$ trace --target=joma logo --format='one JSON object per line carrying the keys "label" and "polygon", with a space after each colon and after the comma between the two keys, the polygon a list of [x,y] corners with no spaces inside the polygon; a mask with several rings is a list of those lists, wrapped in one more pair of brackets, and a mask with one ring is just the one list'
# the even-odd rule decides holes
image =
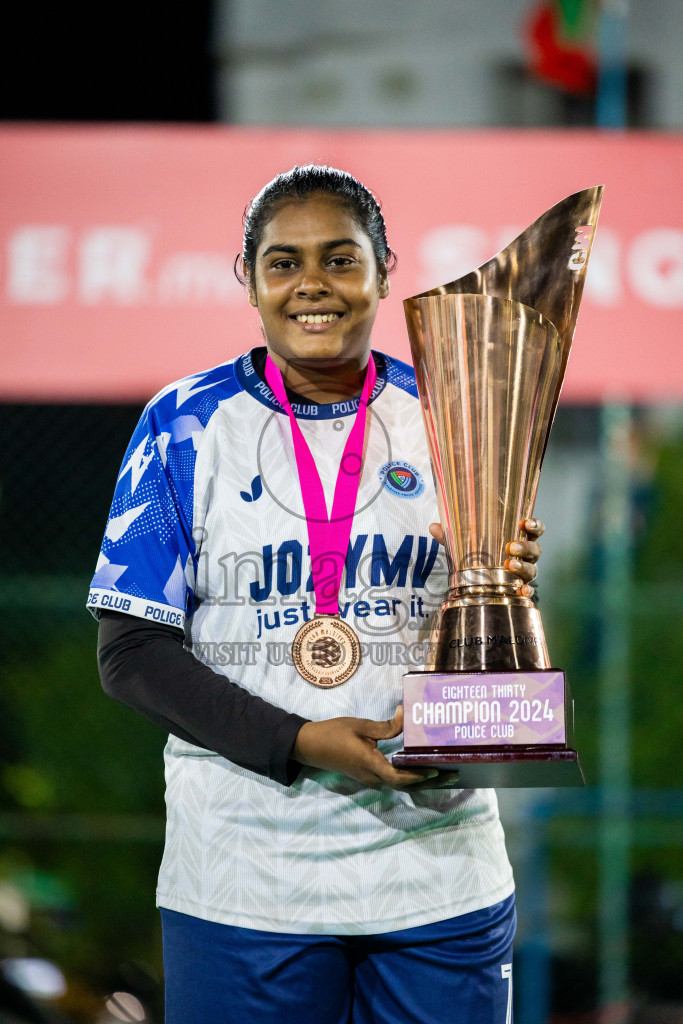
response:
{"label": "joma logo", "polygon": [[577,226],[576,231],[575,241],[572,247],[572,254],[567,265],[571,271],[579,271],[585,266],[587,259],[593,232],[593,226],[589,224]]}

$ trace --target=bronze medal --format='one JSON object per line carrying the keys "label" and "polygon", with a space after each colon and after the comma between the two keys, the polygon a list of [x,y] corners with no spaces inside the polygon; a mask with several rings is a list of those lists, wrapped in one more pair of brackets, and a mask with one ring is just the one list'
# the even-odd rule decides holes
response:
{"label": "bronze medal", "polygon": [[359,666],[361,658],[361,649],[359,640],[353,629],[337,615],[329,614],[316,614],[314,618],[303,624],[297,632],[292,643],[292,654],[294,665],[304,680],[321,688],[330,688],[343,684],[354,675]]}

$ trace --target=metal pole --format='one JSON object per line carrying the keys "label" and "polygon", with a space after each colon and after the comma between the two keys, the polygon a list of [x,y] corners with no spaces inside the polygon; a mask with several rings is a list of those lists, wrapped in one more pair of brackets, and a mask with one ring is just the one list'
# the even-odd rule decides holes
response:
{"label": "metal pole", "polygon": [[598,88],[596,107],[596,123],[597,127],[623,129],[627,124],[627,31],[629,7],[629,0],[601,0],[598,33],[598,57],[599,61]]}
{"label": "metal pole", "polygon": [[[631,594],[630,539],[630,452],[631,414],[625,405],[606,402],[602,410],[601,439],[604,492],[602,535],[603,569],[600,594],[601,616],[599,667],[599,707],[601,810],[599,837],[599,999],[601,1024],[627,1024],[629,993],[628,946],[629,867],[631,839],[630,814],[629,623]],[[599,28],[599,69],[596,122],[598,128],[625,129],[627,124],[627,29],[629,0],[601,0]]]}
{"label": "metal pole", "polygon": [[518,1012],[515,1018],[516,1024],[546,1024],[550,1017],[551,1007],[551,958],[549,928],[549,852],[548,819],[553,813],[552,805],[533,803],[523,816],[523,827],[527,836],[524,847],[525,855],[515,869],[518,879],[518,890],[522,895],[525,908],[526,934],[517,951],[516,981]]}
{"label": "metal pole", "polygon": [[628,968],[630,825],[630,767],[629,646],[631,591],[630,540],[630,476],[631,412],[626,405],[605,403],[602,410],[601,439],[604,488],[602,524],[602,548],[603,562],[600,592],[601,621],[599,653],[599,718],[601,813],[599,828],[599,998],[601,1024],[626,1024],[628,1017],[629,987]]}

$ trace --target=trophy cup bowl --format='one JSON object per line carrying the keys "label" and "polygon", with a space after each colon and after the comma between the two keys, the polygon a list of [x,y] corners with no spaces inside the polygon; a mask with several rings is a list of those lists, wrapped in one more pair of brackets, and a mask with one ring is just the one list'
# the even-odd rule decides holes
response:
{"label": "trophy cup bowl", "polygon": [[457,787],[583,785],[577,752],[571,746],[573,707],[563,671],[551,667],[539,611],[532,600],[521,594],[522,579],[505,569],[505,544],[515,537],[523,538],[519,523],[532,515],[543,459],[566,367],[603,191],[601,185],[572,195],[548,211],[497,256],[469,275],[405,301],[404,305],[436,488],[449,572],[448,593],[433,617],[424,671],[404,675],[404,750],[391,757],[396,766],[442,767],[459,772]]}

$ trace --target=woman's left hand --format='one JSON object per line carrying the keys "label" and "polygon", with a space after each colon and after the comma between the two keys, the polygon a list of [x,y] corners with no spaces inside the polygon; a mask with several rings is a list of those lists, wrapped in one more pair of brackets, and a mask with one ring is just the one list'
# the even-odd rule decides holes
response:
{"label": "woman's left hand", "polygon": [[[527,533],[528,540],[513,540],[506,544],[505,551],[510,557],[505,560],[504,567],[522,580],[523,584],[520,591],[521,596],[529,597],[533,596],[534,589],[530,584],[537,574],[536,563],[543,552],[538,540],[545,530],[545,525],[540,519],[530,518],[520,522],[520,529]],[[439,543],[443,544],[443,531],[441,525],[437,523],[432,523],[429,528],[431,534]]]}

